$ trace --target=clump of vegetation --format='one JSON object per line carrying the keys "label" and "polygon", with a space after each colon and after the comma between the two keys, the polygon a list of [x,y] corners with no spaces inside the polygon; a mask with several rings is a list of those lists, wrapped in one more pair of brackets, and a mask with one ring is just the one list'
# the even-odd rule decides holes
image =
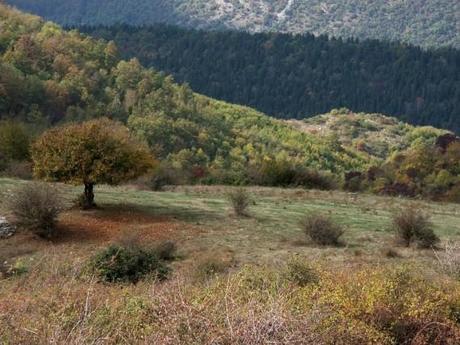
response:
{"label": "clump of vegetation", "polygon": [[31,180],[33,176],[32,167],[32,166],[31,162],[25,160],[23,161],[10,161],[5,168],[3,172],[3,175],[14,178],[25,180]]}
{"label": "clump of vegetation", "polygon": [[340,238],[344,233],[343,227],[336,223],[328,217],[324,215],[318,214],[309,214],[301,223],[302,227],[306,235],[316,244],[324,246],[330,245],[331,246],[337,246],[341,244]]}
{"label": "clump of vegetation", "polygon": [[251,202],[251,199],[249,193],[243,188],[238,188],[234,190],[233,190],[228,193],[228,198],[231,204],[235,214],[238,216],[248,216],[248,208]]}
{"label": "clump of vegetation", "polygon": [[426,214],[416,207],[407,207],[407,208],[394,212],[392,221],[394,230],[398,239],[404,246],[409,247],[413,242],[417,243],[420,248],[429,248],[435,246],[439,241],[438,236],[434,233],[433,226],[430,220],[430,216]]}
{"label": "clump of vegetation", "polygon": [[41,183],[29,183],[20,186],[12,194],[8,201],[8,206],[11,212],[15,217],[20,226],[44,238],[49,238],[55,235],[57,218],[62,209],[62,201],[59,192],[54,188],[47,184]]}
{"label": "clump of vegetation", "polygon": [[460,244],[450,241],[445,244],[445,246],[441,252],[433,252],[440,266],[441,270],[450,276],[460,281]]}
{"label": "clump of vegetation", "polygon": [[169,261],[173,260],[176,258],[177,246],[175,242],[170,240],[166,240],[168,241],[163,241],[158,244],[155,248],[157,255],[160,260]]}
{"label": "clump of vegetation", "polygon": [[295,258],[290,260],[287,264],[287,270],[286,272],[288,280],[302,287],[306,286],[310,284],[318,282],[318,274],[314,268],[308,263],[298,258]]}
{"label": "clump of vegetation", "polygon": [[90,267],[102,281],[113,283],[122,282],[136,283],[147,275],[151,275],[157,279],[162,280],[166,279],[170,271],[169,267],[161,259],[155,249],[145,249],[135,245],[130,246],[112,245],[97,253],[91,260]]}
{"label": "clump of vegetation", "polygon": [[30,137],[25,127],[22,123],[11,120],[4,120],[0,122],[0,151],[1,155],[6,162],[11,161],[22,161],[26,160],[29,156]]}
{"label": "clump of vegetation", "polygon": [[392,248],[386,248],[383,252],[384,256],[388,258],[394,259],[395,258],[399,258],[402,256],[399,253],[399,252]]}
{"label": "clump of vegetation", "polygon": [[230,266],[230,262],[223,259],[212,256],[206,256],[198,261],[195,266],[195,270],[194,274],[195,278],[199,281],[206,281],[217,276],[218,275],[226,272]]}
{"label": "clump of vegetation", "polygon": [[22,275],[28,272],[29,268],[25,261],[21,259],[19,259],[14,262],[8,262],[0,257],[0,279],[4,278],[8,278]]}
{"label": "clump of vegetation", "polygon": [[8,268],[6,260],[4,258],[0,257],[0,279],[5,278],[7,277],[8,273]]}

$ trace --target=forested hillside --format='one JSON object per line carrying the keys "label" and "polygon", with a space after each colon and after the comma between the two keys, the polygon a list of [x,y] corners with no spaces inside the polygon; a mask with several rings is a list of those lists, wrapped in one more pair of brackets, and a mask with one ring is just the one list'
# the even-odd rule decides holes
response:
{"label": "forested hillside", "polygon": [[228,28],[245,30],[254,32],[267,31],[302,33],[309,32],[319,36],[323,34],[339,37],[371,38],[389,40],[397,40],[427,47],[434,46],[452,46],[460,48],[460,37],[456,23],[460,9],[457,0],[407,0],[403,1],[383,0],[254,0],[250,1],[230,0],[133,0],[129,1],[115,0],[7,0],[8,3],[15,5],[22,9],[36,13],[65,25],[88,25],[125,23],[139,25],[151,24],[161,22],[190,27],[211,28]]}
{"label": "forested hillside", "polygon": [[371,41],[336,40],[323,37],[316,38],[312,35],[266,34],[250,34],[239,32],[210,32],[180,29],[176,27],[158,25],[150,28],[137,28],[126,26],[87,28],[80,29],[92,35],[115,41],[124,57],[138,57],[142,63],[173,74],[177,80],[189,83],[193,89],[204,94],[231,102],[247,105],[279,118],[303,118],[344,106],[356,111],[385,113],[414,124],[427,124],[460,131],[460,51],[451,49],[427,52],[412,46]]}
{"label": "forested hillside", "polygon": [[[118,59],[116,46],[82,36],[77,31],[68,32],[51,23],[46,23],[37,17],[23,14],[0,5],[0,21],[5,25],[0,26],[0,118],[18,121],[35,128],[45,128],[62,122],[83,120],[103,116],[119,120],[129,125],[130,129],[148,143],[155,157],[162,161],[162,167],[169,173],[169,178],[177,172],[175,183],[203,180],[208,182],[272,184],[278,169],[297,169],[306,173],[310,171],[327,171],[337,173],[353,169],[362,169],[371,163],[369,159],[358,153],[341,148],[334,140],[316,138],[280,121],[268,117],[249,108],[231,105],[194,94],[188,86],[175,84],[172,79],[154,70],[143,68],[137,60],[123,61]],[[9,154],[7,144],[2,149],[2,165],[7,157],[13,160],[25,158]],[[12,147],[10,152],[16,152],[16,147]]]}
{"label": "forested hillside", "polygon": [[67,32],[54,24],[0,5],[0,97],[0,171],[12,171],[16,161],[27,162],[29,145],[40,131],[64,122],[79,121],[104,116],[123,122],[133,134],[146,143],[159,163],[147,182],[154,189],[166,184],[216,184],[286,186],[299,186],[324,189],[343,187],[350,190],[371,190],[377,193],[414,196],[418,195],[452,201],[460,201],[460,138],[431,127],[413,127],[379,115],[356,114],[343,108],[300,124],[273,119],[250,108],[228,104],[195,93],[186,85],[176,84],[173,79],[152,69],[146,69],[135,59],[127,61],[118,59],[116,45],[84,36],[76,31]]}

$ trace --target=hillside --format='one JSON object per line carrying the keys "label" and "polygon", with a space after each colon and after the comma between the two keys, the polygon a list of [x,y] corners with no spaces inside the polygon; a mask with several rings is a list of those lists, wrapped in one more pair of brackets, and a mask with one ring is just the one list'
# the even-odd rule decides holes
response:
{"label": "hillside", "polygon": [[86,25],[126,23],[137,25],[151,24],[161,22],[196,28],[229,28],[254,32],[271,31],[301,33],[309,32],[318,35],[326,35],[338,37],[353,37],[361,39],[367,38],[402,41],[425,47],[451,46],[460,48],[460,36],[456,24],[458,20],[459,4],[457,0],[409,0],[405,1],[379,0],[362,1],[358,0],[255,0],[251,1],[229,0],[173,0],[169,1],[159,0],[150,1],[142,0],[129,1],[111,0],[7,0],[7,3],[15,5],[22,9],[36,13],[65,25]]}
{"label": "hillside", "polygon": [[[163,160],[169,171],[180,171],[180,182],[201,179],[208,182],[272,184],[270,175],[275,174],[277,166],[285,168],[298,167],[335,172],[364,168],[369,162],[358,153],[335,147],[336,143],[326,139],[320,139],[297,130],[288,125],[248,108],[228,104],[195,94],[188,86],[175,84],[171,78],[153,70],[143,68],[137,60],[123,61],[118,59],[116,47],[81,35],[75,31],[67,32],[51,22],[46,23],[39,18],[0,6],[0,17],[3,24],[0,29],[0,83],[1,87],[0,110],[1,118],[21,121],[35,128],[44,128],[68,121],[80,121],[96,117],[105,116],[122,121],[149,144],[156,157]],[[264,165],[271,166],[266,176],[258,173]]]}
{"label": "hillside", "polygon": [[[176,84],[172,78],[152,69],[146,69],[135,59],[127,61],[119,60],[116,45],[87,37],[75,31],[66,31],[54,24],[0,5],[0,18],[4,24],[0,29],[0,109],[1,119],[14,121],[0,121],[1,169],[8,171],[15,160],[27,160],[28,145],[34,135],[47,128],[71,121],[80,121],[103,116],[120,121],[128,126],[131,132],[148,145],[154,157],[160,161],[159,168],[147,179],[151,188],[159,188],[169,184],[214,184],[280,186],[331,189],[343,186],[348,189],[369,190],[377,193],[425,197],[453,201],[460,201],[460,138],[433,128],[415,128],[378,115],[355,115],[344,109],[312,121],[334,123],[332,133],[324,135],[305,130],[306,122],[300,126],[275,119],[249,108],[218,101],[195,93],[186,85]],[[388,127],[389,135],[375,136],[372,132],[386,133],[386,123],[391,123]],[[23,127],[32,129],[32,137],[28,139]]]}
{"label": "hillside", "polygon": [[195,91],[223,100],[253,107],[269,115],[281,118],[303,118],[330,111],[335,108],[346,107],[357,112],[382,113],[397,117],[406,122],[419,125],[431,125],[460,132],[460,64],[460,51],[451,49],[439,51],[424,51],[417,47],[373,41],[358,42],[351,40],[344,41],[309,35],[295,36],[284,34],[251,34],[239,32],[208,32],[158,25],[146,28],[138,28],[127,26],[103,27],[81,27],[83,31],[93,36],[115,41],[123,58],[138,57],[143,64],[172,74],[179,81],[189,83]]}
{"label": "hillside", "polygon": [[378,159],[385,160],[389,158],[393,153],[402,152],[418,142],[432,142],[438,137],[449,132],[430,127],[416,127],[381,114],[355,113],[345,108],[346,109],[336,109],[328,113],[316,116],[302,121],[296,120],[288,120],[287,122],[304,132],[312,134],[318,137],[336,137],[343,146],[351,150],[356,150],[367,153],[371,157]]}

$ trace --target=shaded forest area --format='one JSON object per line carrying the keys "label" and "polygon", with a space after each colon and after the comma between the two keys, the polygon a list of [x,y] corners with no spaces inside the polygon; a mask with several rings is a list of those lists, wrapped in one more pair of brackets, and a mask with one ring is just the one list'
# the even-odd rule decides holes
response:
{"label": "shaded forest area", "polygon": [[222,32],[209,32],[197,30],[189,30],[163,25],[140,28],[121,25],[110,27],[84,27],[78,29],[93,36],[115,41],[123,57],[138,57],[143,64],[172,74],[180,82],[187,82],[196,91],[218,99],[250,106],[278,118],[303,118],[328,111],[333,108],[346,107],[355,111],[386,113],[416,125],[431,125],[460,132],[460,51],[453,49],[425,51],[417,47],[396,43],[333,39],[322,36],[266,33],[254,34],[230,31]]}

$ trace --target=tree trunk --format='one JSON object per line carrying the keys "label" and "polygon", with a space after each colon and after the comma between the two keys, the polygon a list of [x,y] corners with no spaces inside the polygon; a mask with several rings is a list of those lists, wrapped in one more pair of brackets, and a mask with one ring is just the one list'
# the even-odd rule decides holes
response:
{"label": "tree trunk", "polygon": [[84,209],[91,209],[96,207],[96,205],[94,202],[94,184],[92,183],[85,183],[84,197],[84,201],[83,205],[82,205]]}

